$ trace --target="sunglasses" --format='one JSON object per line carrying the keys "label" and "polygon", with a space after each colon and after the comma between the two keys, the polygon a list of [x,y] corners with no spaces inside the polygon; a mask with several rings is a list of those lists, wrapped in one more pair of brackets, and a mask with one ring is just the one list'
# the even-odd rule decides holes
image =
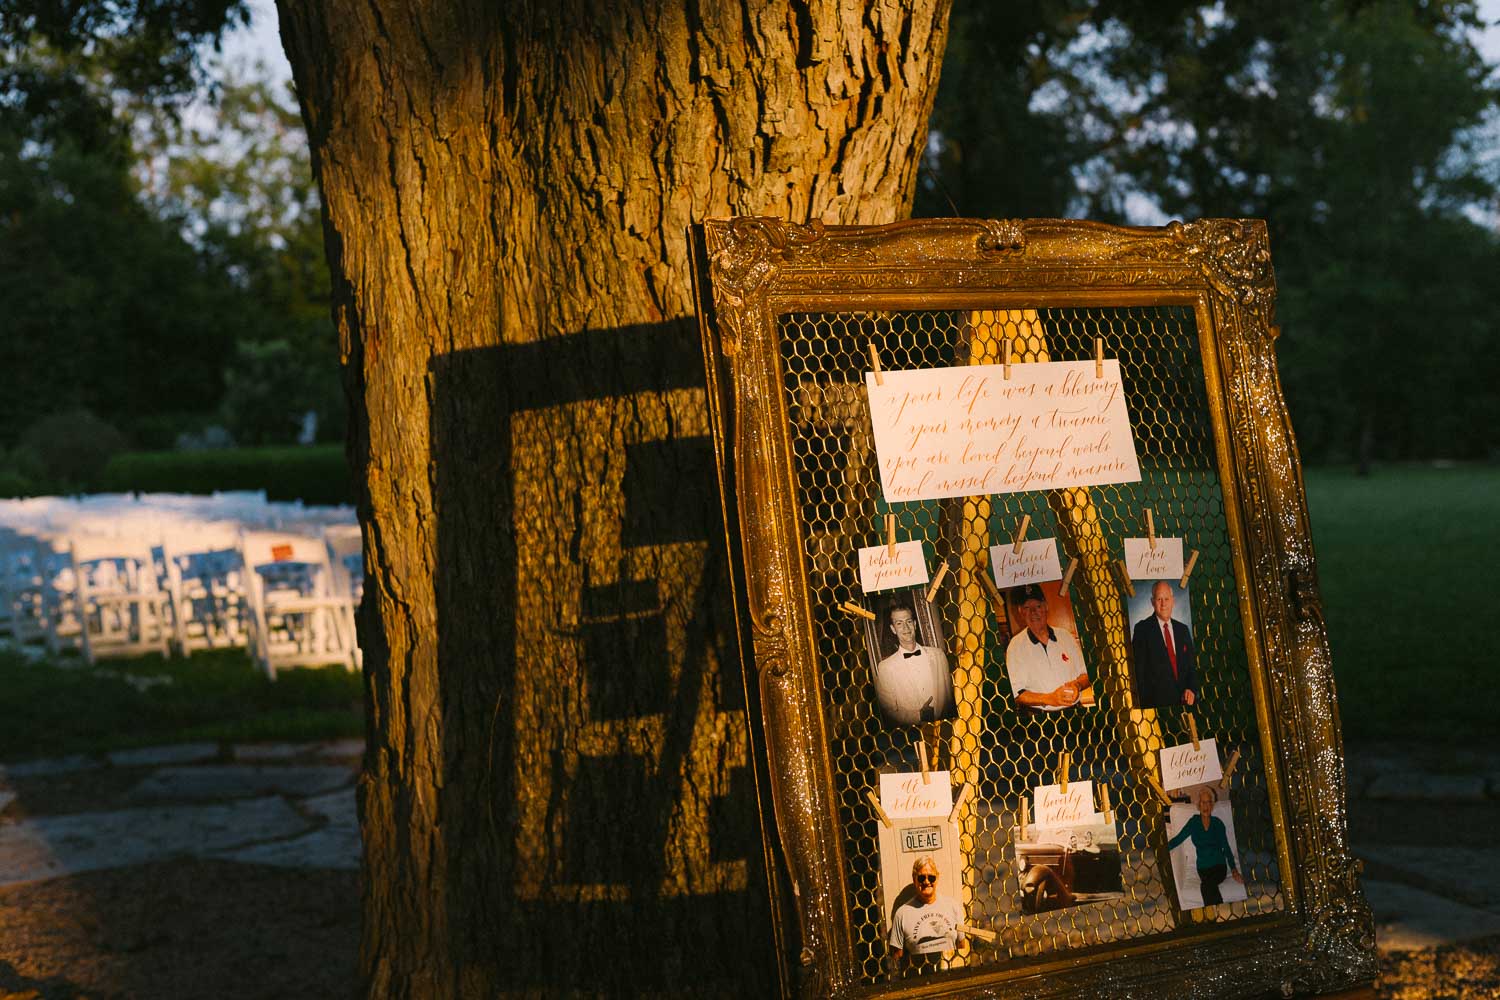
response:
{"label": "sunglasses", "polygon": [[920,875],[920,874],[914,877],[917,884],[935,884],[937,877],[936,875]]}

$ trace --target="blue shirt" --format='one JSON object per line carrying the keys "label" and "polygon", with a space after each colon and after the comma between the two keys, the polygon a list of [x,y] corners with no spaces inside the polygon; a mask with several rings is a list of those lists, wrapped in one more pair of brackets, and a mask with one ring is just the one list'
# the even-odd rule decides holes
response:
{"label": "blue shirt", "polygon": [[1217,817],[1211,815],[1206,829],[1203,824],[1200,815],[1193,815],[1180,832],[1169,841],[1169,848],[1176,848],[1187,839],[1191,838],[1196,854],[1196,868],[1203,870],[1225,864],[1230,871],[1238,871],[1228,840],[1225,824]]}

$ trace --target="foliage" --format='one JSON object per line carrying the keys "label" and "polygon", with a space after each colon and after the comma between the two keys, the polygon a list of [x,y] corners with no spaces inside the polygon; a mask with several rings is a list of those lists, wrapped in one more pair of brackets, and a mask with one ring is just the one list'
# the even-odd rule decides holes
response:
{"label": "foliage", "polygon": [[133,660],[103,661],[93,668],[74,663],[30,662],[19,652],[0,650],[0,714],[7,722],[0,730],[0,760],[176,742],[224,740],[312,740],[359,736],[363,733],[362,677],[337,666],[281,671],[273,683],[242,650],[203,651],[185,659],[152,655]]}
{"label": "foliage", "polygon": [[[316,409],[325,440],[341,438],[344,423],[316,196],[297,114],[289,98],[264,80],[231,78],[215,88],[211,111],[186,101],[204,69],[198,52],[165,56],[155,77],[135,64],[150,47],[200,40],[243,13],[239,4],[141,2],[114,6],[109,17],[84,4],[68,24],[51,17],[52,5],[17,4],[0,14],[0,300],[7,302],[6,336],[0,339],[0,448],[30,420],[60,409],[86,407],[118,426],[140,445],[160,445],[216,419],[237,348],[277,341],[291,343],[304,397],[285,401],[289,409]],[[279,443],[294,440],[298,424],[290,421]]]}
{"label": "foliage", "polygon": [[233,360],[226,372],[226,388],[221,410],[226,425],[239,443],[249,445],[271,445],[296,439],[304,413],[335,411],[342,403],[337,382],[329,379],[330,373],[309,365],[288,340],[273,339],[261,342],[243,341],[236,345]]}
{"label": "foliage", "polygon": [[1495,116],[1497,91],[1471,37],[1478,20],[1473,3],[1323,0],[1293,5],[1237,0],[1220,3],[1042,0],[1022,5],[979,4],[958,8],[933,123],[940,136],[919,211],[942,215],[952,210],[933,191],[950,193],[960,214],[1020,216],[1071,213],[1118,220],[1135,198],[1176,216],[1262,217],[1269,221],[1278,274],[1284,381],[1304,453],[1310,457],[1445,455],[1482,457],[1500,448],[1494,383],[1500,376],[1500,355],[1487,347],[1500,323],[1500,301],[1485,292],[1500,264],[1500,240],[1478,220],[1496,204],[1496,182],[1472,147],[1481,123]]}
{"label": "foliage", "polygon": [[151,215],[133,196],[129,173],[131,147],[122,127],[110,118],[103,98],[65,67],[33,67],[0,76],[0,301],[6,302],[5,335],[0,341],[0,443],[13,442],[20,429],[38,417],[69,408],[86,408],[129,432],[132,418],[166,405],[181,410],[210,410],[221,393],[219,366],[246,311],[233,287],[183,241],[174,228]]}
{"label": "foliage", "polygon": [[310,165],[306,139],[291,92],[261,77],[230,69],[216,91],[212,114],[159,123],[141,152],[149,170],[139,169],[147,198],[159,216],[178,219],[205,257],[222,262],[253,302],[256,321],[235,344],[224,364],[225,397],[220,412],[239,442],[250,444],[289,443],[296,439],[303,412],[316,412],[321,440],[342,440],[345,412],[330,314],[329,283],[320,219],[320,204]]}
{"label": "foliage", "polygon": [[[1492,661],[1488,603],[1493,591],[1488,573],[1500,555],[1500,524],[1494,517],[1495,497],[1500,490],[1500,468],[1477,466],[1441,467],[1379,467],[1369,479],[1329,469],[1309,471],[1306,485],[1344,729],[1350,738],[1423,739],[1457,743],[1487,738],[1500,711],[1500,694],[1479,667]],[[1414,632],[1440,622],[1445,642],[1426,651],[1409,638]]]}
{"label": "foliage", "polygon": [[86,491],[96,486],[106,465],[114,455],[125,450],[127,443],[123,435],[110,424],[85,409],[77,409],[45,417],[31,424],[21,435],[12,459],[17,472],[49,492],[66,493]]}
{"label": "foliage", "polygon": [[113,79],[123,91],[159,103],[181,98],[203,80],[201,58],[204,44],[216,41],[229,26],[247,21],[249,13],[243,0],[115,0],[87,3],[59,3],[54,0],[7,0],[0,8],[0,40],[17,49],[49,48],[66,55],[83,56]]}
{"label": "foliage", "polygon": [[299,500],[311,504],[347,504],[352,502],[352,482],[342,446],[323,445],[307,447],[256,448],[195,451],[130,452],[115,456],[101,476],[101,488],[117,492],[172,492],[206,494],[222,490],[264,490],[270,500]]}
{"label": "foliage", "polygon": [[913,213],[918,216],[961,215],[990,218],[1064,216],[1079,205],[1084,181],[1077,168],[1098,155],[1101,135],[1085,126],[1098,115],[1098,97],[1078,77],[1066,55],[1088,25],[1088,3],[1068,0],[1019,4],[981,3],[956,4],[950,18],[949,40],[930,124],[932,135]]}

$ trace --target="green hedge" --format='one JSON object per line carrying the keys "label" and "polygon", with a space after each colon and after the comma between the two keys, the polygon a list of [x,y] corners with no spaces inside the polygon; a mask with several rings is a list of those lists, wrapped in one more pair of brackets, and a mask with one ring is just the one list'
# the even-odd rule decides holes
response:
{"label": "green hedge", "polygon": [[300,500],[309,504],[348,504],[353,502],[352,480],[342,445],[301,446],[189,451],[129,452],[114,456],[105,468],[100,486],[105,492],[156,492],[201,494],[232,490],[265,490],[269,500]]}

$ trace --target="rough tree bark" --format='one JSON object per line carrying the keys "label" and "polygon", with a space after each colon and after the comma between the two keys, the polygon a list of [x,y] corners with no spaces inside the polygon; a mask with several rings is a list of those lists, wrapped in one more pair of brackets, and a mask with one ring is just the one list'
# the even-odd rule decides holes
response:
{"label": "rough tree bark", "polygon": [[948,0],[430,2],[279,0],[282,38],[293,68],[324,203],[370,578],[362,618],[370,742],[360,789],[365,881],[361,990],[378,998],[480,996],[527,991],[767,993],[776,977],[732,623],[723,608],[726,580],[683,232],[695,219],[743,213],[846,223],[888,222],[908,212],[946,34]]}

